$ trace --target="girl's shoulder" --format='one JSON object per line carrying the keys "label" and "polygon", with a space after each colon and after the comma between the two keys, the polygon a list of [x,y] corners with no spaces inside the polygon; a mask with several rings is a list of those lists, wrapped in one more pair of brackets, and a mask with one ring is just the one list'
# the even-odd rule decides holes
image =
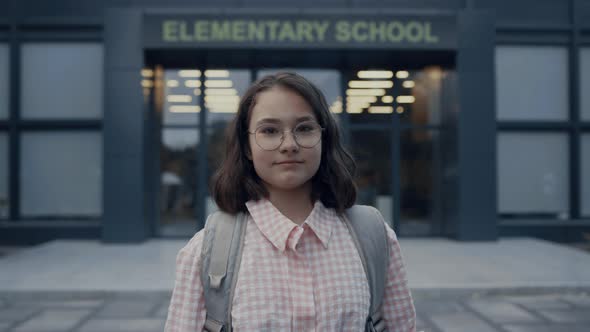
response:
{"label": "girl's shoulder", "polygon": [[205,230],[202,229],[196,233],[180,250],[177,257],[185,257],[189,256],[194,257],[199,257],[201,253]]}

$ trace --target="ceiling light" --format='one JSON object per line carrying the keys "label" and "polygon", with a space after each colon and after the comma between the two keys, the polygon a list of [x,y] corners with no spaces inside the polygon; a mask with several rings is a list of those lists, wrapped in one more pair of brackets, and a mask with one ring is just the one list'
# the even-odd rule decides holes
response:
{"label": "ceiling light", "polygon": [[399,71],[396,73],[396,77],[399,79],[404,79],[409,77],[409,72],[407,71]]}
{"label": "ceiling light", "polygon": [[393,86],[393,82],[389,81],[349,81],[349,87],[352,88],[392,88]]}
{"label": "ceiling light", "polygon": [[201,76],[201,72],[198,70],[180,70],[179,69],[178,74],[180,77],[199,77]]}
{"label": "ceiling light", "polygon": [[169,111],[172,113],[196,113],[200,112],[200,108],[199,106],[187,105],[173,105],[169,107]]}
{"label": "ceiling light", "polygon": [[385,71],[370,70],[366,71],[360,71],[356,74],[359,78],[370,79],[388,79],[393,77],[393,72],[391,71]]}
{"label": "ceiling light", "polygon": [[415,101],[415,97],[413,96],[398,96],[396,99],[398,103],[414,103]]}

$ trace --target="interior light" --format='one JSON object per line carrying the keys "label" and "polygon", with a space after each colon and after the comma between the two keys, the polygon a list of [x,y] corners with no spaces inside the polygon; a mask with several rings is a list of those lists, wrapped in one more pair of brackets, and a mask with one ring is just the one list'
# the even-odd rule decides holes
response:
{"label": "interior light", "polygon": [[409,77],[409,72],[407,71],[397,71],[396,76],[399,79],[404,79]]}
{"label": "interior light", "polygon": [[372,103],[377,101],[377,97],[373,96],[349,96],[346,98],[347,102],[368,102]]}
{"label": "interior light", "polygon": [[393,72],[391,71],[368,70],[366,71],[360,71],[356,74],[359,78],[370,79],[388,79],[393,77]]}
{"label": "interior light", "polygon": [[229,77],[229,71],[227,70],[205,70],[205,76],[208,77]]}
{"label": "interior light", "polygon": [[232,87],[233,84],[231,80],[206,80],[205,83],[205,87],[212,88],[228,88]]}
{"label": "interior light", "polygon": [[150,69],[142,69],[141,72],[141,76],[145,78],[149,78],[153,77],[154,73],[154,71]]}
{"label": "interior light", "polygon": [[183,103],[187,103],[192,102],[192,96],[188,95],[168,95],[167,97],[167,101],[171,103],[176,103],[174,102]]}
{"label": "interior light", "polygon": [[383,89],[347,89],[346,94],[349,96],[381,96],[385,94],[385,90]]}
{"label": "interior light", "polygon": [[207,88],[209,89],[205,89],[205,95],[237,95],[237,90],[233,89],[223,89]]}
{"label": "interior light", "polygon": [[369,113],[378,114],[388,114],[393,113],[393,107],[389,106],[371,106],[368,110]]}
{"label": "interior light", "polygon": [[187,78],[188,77],[199,77],[201,76],[201,72],[198,70],[179,70],[178,72],[178,76]]}
{"label": "interior light", "polygon": [[414,103],[415,101],[415,97],[413,96],[398,96],[396,99],[398,103]]}
{"label": "interior light", "polygon": [[359,114],[363,112],[363,108],[357,107],[347,107],[347,113],[354,114]]}
{"label": "interior light", "polygon": [[170,87],[178,87],[179,85],[179,84],[178,80],[168,80],[167,82],[167,86]]}
{"label": "interior light", "polygon": [[200,112],[200,106],[188,105],[173,105],[169,107],[169,111],[172,113],[196,113]]}
{"label": "interior light", "polygon": [[389,81],[349,81],[349,87],[352,88],[392,88],[393,86],[393,82]]}
{"label": "interior light", "polygon": [[141,86],[145,88],[150,88],[154,86],[154,82],[151,80],[145,80],[145,79],[141,81]]}
{"label": "interior light", "polygon": [[236,113],[238,108],[237,105],[234,107],[225,107],[215,106],[207,107],[210,112],[215,113]]}
{"label": "interior light", "polygon": [[413,88],[415,86],[415,82],[411,80],[407,80],[409,81],[404,81],[402,84],[403,87],[406,88]]}
{"label": "interior light", "polygon": [[381,97],[381,101],[384,103],[392,103],[394,99],[393,96],[388,95]]}
{"label": "interior light", "polygon": [[207,102],[211,102],[216,103],[214,102],[223,103],[239,103],[239,97],[237,96],[233,96],[215,95],[211,95],[209,96],[205,96],[205,101]]}
{"label": "interior light", "polygon": [[402,114],[404,112],[404,108],[402,106],[398,106],[396,109],[396,111],[398,114]]}
{"label": "interior light", "polygon": [[199,80],[187,80],[186,79],[185,84],[186,87],[195,88],[201,87],[201,81]]}

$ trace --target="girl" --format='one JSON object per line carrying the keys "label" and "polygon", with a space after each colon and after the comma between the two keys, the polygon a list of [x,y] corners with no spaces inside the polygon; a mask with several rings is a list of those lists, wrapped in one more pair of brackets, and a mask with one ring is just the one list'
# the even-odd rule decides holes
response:
{"label": "girl", "polygon": [[[337,125],[320,90],[300,75],[292,73],[279,73],[264,77],[252,84],[241,99],[236,117],[228,129],[226,157],[212,182],[212,192],[220,210],[233,214],[243,212],[248,215],[242,257],[231,312],[233,330],[239,331],[363,331],[369,310],[370,296],[368,283],[358,251],[347,228],[339,216],[355,203],[356,188],[353,182],[355,162],[342,146]],[[166,323],[166,332],[193,332],[202,330],[207,316],[200,274],[203,231],[199,231],[177,255],[176,280]],[[390,255],[382,308],[382,315],[388,331],[415,331],[415,311],[398,242],[394,230],[386,226]]]}

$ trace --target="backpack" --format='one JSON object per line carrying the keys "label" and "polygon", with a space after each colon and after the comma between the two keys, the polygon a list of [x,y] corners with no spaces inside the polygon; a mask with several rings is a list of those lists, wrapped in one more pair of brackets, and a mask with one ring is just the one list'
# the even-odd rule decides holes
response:
{"label": "backpack", "polygon": [[[201,280],[203,285],[207,315],[204,330],[210,332],[231,332],[231,313],[233,297],[240,265],[247,221],[247,214],[239,213],[235,216],[219,211],[209,216],[206,222],[201,261]],[[381,317],[380,309],[383,298],[389,258],[389,248],[387,240],[385,225],[374,207],[355,205],[349,209],[341,216],[348,228],[362,261],[369,285],[371,297],[369,315],[366,322],[365,332],[380,332],[385,330],[385,324]]]}

